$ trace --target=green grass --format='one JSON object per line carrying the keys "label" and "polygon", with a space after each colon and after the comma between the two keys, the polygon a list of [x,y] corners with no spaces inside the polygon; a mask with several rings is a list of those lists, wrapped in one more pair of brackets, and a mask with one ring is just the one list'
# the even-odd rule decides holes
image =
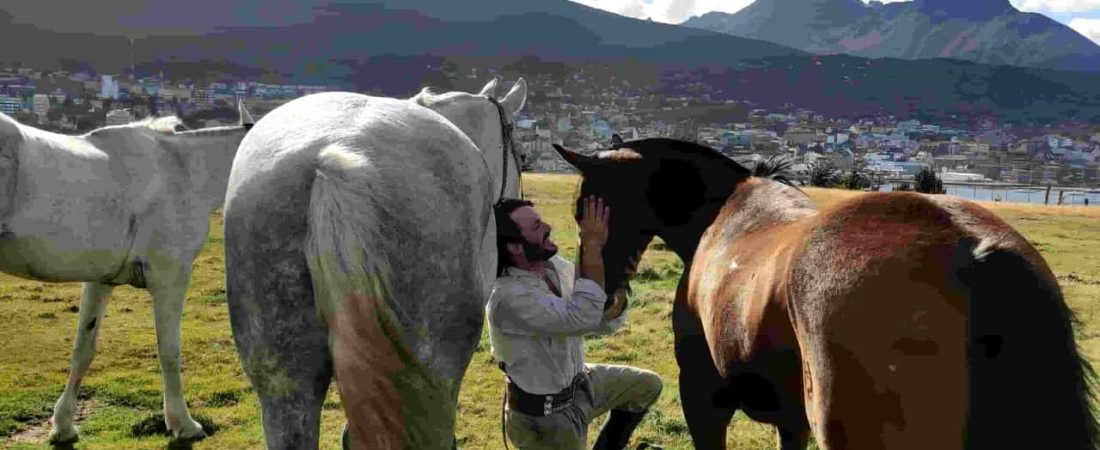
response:
{"label": "green grass", "polygon": [[[0,448],[41,449],[49,425],[43,427],[66,380],[76,324],[80,285],[39,283],[0,274],[0,437]],[[90,413],[79,422],[82,438],[75,448],[100,449],[165,448],[169,443],[160,417],[161,389],[150,300],[146,291],[123,287],[115,290],[102,325],[99,350],[80,395]],[[263,449],[258,403],[236,357],[225,301],[221,217],[214,215],[208,243],[196,261],[183,320],[183,367],[186,397],[197,420],[216,429],[211,437],[192,446],[196,449]],[[651,369],[662,375],[666,386],[656,408],[645,420],[636,436],[675,449],[692,449],[677,396],[677,369],[672,351],[671,300],[682,264],[657,240],[641,262],[628,327],[615,335],[587,341],[587,355],[589,362],[627,364]],[[1077,207],[1050,207],[988,203],[988,207],[1006,219],[1038,247],[1058,276],[1070,305],[1084,322],[1078,333],[1080,345],[1089,360],[1100,364],[1100,315],[1100,213]],[[457,434],[462,447],[468,449],[501,449],[500,414],[503,375],[490,362],[486,330],[468,370],[460,396]],[[525,192],[554,228],[552,235],[566,258],[574,257],[578,240],[572,210],[577,181],[573,176],[525,174]],[[774,431],[738,413],[730,430],[731,449],[775,449]],[[323,410],[321,449],[338,449],[343,416],[335,389],[331,389]],[[808,189],[814,200],[823,206],[858,193],[832,190]],[[589,430],[594,439],[599,420]]]}

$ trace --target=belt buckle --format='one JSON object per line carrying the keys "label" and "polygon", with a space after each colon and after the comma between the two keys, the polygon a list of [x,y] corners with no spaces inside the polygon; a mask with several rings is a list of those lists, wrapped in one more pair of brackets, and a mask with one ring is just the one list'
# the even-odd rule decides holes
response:
{"label": "belt buckle", "polygon": [[548,416],[552,414],[553,410],[553,395],[545,395],[544,407],[543,412],[544,412],[544,416]]}

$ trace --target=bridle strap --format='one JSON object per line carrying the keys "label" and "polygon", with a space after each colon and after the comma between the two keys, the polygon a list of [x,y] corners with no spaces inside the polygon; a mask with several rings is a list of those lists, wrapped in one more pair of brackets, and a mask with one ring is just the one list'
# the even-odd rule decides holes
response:
{"label": "bridle strap", "polygon": [[[507,122],[507,117],[503,107],[497,99],[490,97],[488,99],[497,109],[499,116],[501,132],[502,150],[502,175],[500,192],[496,205],[499,205],[504,199],[507,182],[508,158],[509,153],[511,153],[513,165],[514,163],[519,173],[522,169],[519,163],[517,154],[512,136],[514,125]],[[520,198],[523,199],[522,182],[517,175],[517,183],[519,183]]]}

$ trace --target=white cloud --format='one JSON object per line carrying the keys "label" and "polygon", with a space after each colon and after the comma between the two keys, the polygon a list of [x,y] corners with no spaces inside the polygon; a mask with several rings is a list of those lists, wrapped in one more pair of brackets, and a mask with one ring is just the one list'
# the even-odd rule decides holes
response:
{"label": "white cloud", "polygon": [[1074,30],[1093,41],[1100,44],[1100,19],[1080,18],[1074,18],[1067,24]]}
{"label": "white cloud", "polygon": [[714,11],[734,13],[753,2],[753,0],[603,0],[572,0],[572,1],[626,16],[642,19],[651,18],[655,21],[666,23],[680,23],[688,18]]}
{"label": "white cloud", "polygon": [[692,15],[696,2],[695,0],[671,0],[671,1],[666,9],[665,17],[669,23],[678,23],[682,22]]}
{"label": "white cloud", "polygon": [[[693,16],[698,16],[713,11],[736,13],[755,0],[571,0],[576,2],[626,16],[642,19],[651,18],[655,21],[667,23],[680,23]],[[1100,10],[1100,0],[1010,0],[1015,7],[1023,11],[1050,13],[1081,13]],[[912,0],[879,0],[888,3]]]}
{"label": "white cloud", "polygon": [[1011,3],[1018,9],[1023,11],[1036,12],[1067,13],[1080,13],[1100,9],[1100,0],[1011,0]]}
{"label": "white cloud", "polygon": [[634,0],[633,2],[624,6],[615,12],[628,17],[640,18],[644,18],[645,14],[645,6],[642,2],[638,0]]}

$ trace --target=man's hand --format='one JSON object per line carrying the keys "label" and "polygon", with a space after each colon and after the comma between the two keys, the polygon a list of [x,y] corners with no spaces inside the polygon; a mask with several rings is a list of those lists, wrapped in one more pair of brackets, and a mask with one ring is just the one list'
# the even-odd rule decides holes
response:
{"label": "man's hand", "polygon": [[602,249],[607,240],[608,232],[608,225],[611,208],[604,206],[602,198],[591,196],[585,200],[582,217],[578,221],[579,233],[582,247],[591,249],[594,248]]}
{"label": "man's hand", "polygon": [[581,243],[579,251],[580,261],[578,267],[581,277],[587,278],[597,283],[601,289],[606,289],[605,282],[605,273],[602,255],[603,247],[607,240],[608,234],[608,224],[610,213],[610,208],[603,205],[602,199],[591,196],[584,201],[582,215],[578,220],[579,235]]}

